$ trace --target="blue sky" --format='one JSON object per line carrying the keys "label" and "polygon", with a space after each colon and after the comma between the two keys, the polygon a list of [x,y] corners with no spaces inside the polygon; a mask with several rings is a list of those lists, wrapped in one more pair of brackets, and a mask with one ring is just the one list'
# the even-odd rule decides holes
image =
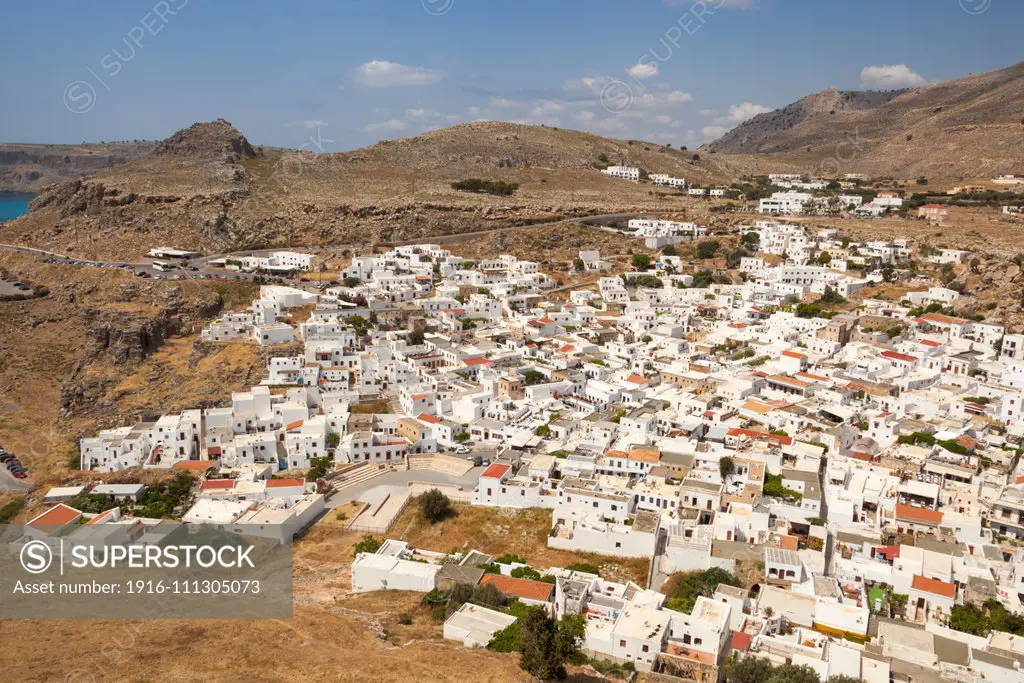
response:
{"label": "blue sky", "polygon": [[694,147],[757,113],[784,105],[822,88],[859,89],[917,85],[1008,66],[1024,59],[1019,27],[1024,25],[1024,2],[1009,0],[703,0],[573,0],[129,0],[12,2],[5,4],[0,36],[7,62],[0,74],[0,141],[55,143],[165,137],[197,120],[228,118],[254,143],[338,151],[472,120],[509,120],[588,130],[613,137],[640,138]]}

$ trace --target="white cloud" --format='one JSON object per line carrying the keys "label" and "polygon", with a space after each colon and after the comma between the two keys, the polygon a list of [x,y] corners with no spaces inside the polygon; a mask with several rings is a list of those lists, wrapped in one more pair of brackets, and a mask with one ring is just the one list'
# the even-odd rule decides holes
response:
{"label": "white cloud", "polygon": [[585,110],[577,113],[574,116],[575,119],[582,122],[588,122],[592,121],[597,117],[593,111]]}
{"label": "white cloud", "polygon": [[717,124],[725,124],[729,123],[736,124],[741,123],[762,113],[772,112],[771,108],[749,102],[730,106],[727,116],[722,117],[718,117],[713,120]]}
{"label": "white cloud", "polygon": [[549,100],[540,100],[532,111],[533,116],[540,117],[547,116],[555,112],[560,112],[564,110],[564,105],[560,102]]}
{"label": "white cloud", "polygon": [[329,126],[329,124],[326,120],[304,120],[292,121],[285,124],[286,127],[302,127],[308,129],[315,129]]}
{"label": "white cloud", "polygon": [[926,84],[928,81],[904,64],[892,65],[870,66],[863,68],[860,77],[861,85],[866,88],[875,89],[896,89],[910,87],[916,87]]}
{"label": "white cloud", "polygon": [[672,116],[664,114],[663,115],[659,115],[654,119],[658,122],[666,125],[672,123]]}
{"label": "white cloud", "polygon": [[698,114],[703,117],[710,117],[715,116],[720,112],[716,109],[701,109]]}
{"label": "white cloud", "polygon": [[371,133],[375,132],[403,130],[405,127],[405,122],[401,120],[393,119],[382,122],[369,124],[363,127],[362,131]]}
{"label": "white cloud", "polygon": [[639,63],[627,70],[628,73],[635,78],[640,79],[644,79],[652,77],[658,73],[658,69],[657,65],[650,63]]}
{"label": "white cloud", "polygon": [[723,126],[706,126],[701,129],[701,134],[708,138],[718,138],[725,134],[729,129]]}
{"label": "white cloud", "polygon": [[527,106],[529,105],[525,102],[509,98],[499,97],[492,97],[489,100],[489,105],[496,108],[505,109],[518,108]]}
{"label": "white cloud", "polygon": [[418,119],[439,118],[443,116],[440,112],[424,109],[407,109],[405,113],[405,119]]}
{"label": "white cloud", "polygon": [[659,109],[676,107],[682,104],[692,102],[693,99],[691,94],[676,90],[666,93],[650,93],[650,92],[634,95],[633,104],[636,108],[649,109]]}
{"label": "white cloud", "polygon": [[408,66],[392,62],[380,60],[373,60],[356,68],[353,73],[354,80],[368,87],[381,88],[400,86],[420,86],[429,85],[439,82],[444,76],[443,72],[422,67]]}

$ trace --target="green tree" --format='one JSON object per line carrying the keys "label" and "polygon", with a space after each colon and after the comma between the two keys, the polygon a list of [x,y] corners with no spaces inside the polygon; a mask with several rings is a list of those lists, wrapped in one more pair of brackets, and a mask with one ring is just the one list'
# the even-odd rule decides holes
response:
{"label": "green tree", "polygon": [[632,265],[634,269],[641,271],[645,271],[650,268],[651,262],[651,257],[646,254],[634,254],[632,258]]}
{"label": "green tree", "polygon": [[548,378],[542,373],[535,370],[528,370],[523,372],[524,382],[526,386],[531,386],[542,383]]}
{"label": "green tree", "polygon": [[820,683],[820,679],[816,672],[810,667],[806,665],[799,665],[785,664],[775,668],[772,674],[768,680],[768,683]]}
{"label": "green tree", "polygon": [[677,249],[673,245],[669,244],[662,249],[662,253],[667,256],[676,256],[678,253]]}
{"label": "green tree", "polygon": [[827,266],[831,262],[832,258],[828,251],[823,251],[818,257],[818,263],[823,266]]}
{"label": "green tree", "polygon": [[450,499],[438,489],[434,488],[421,495],[418,502],[420,511],[424,518],[432,524],[442,521],[454,515],[454,511]]}
{"label": "green tree", "polygon": [[577,257],[573,259],[574,269],[578,272],[583,272],[585,269],[585,264],[582,258]]}
{"label": "green tree", "polygon": [[726,456],[721,458],[719,461],[719,466],[720,474],[723,480],[727,480],[735,471],[735,465],[734,460],[730,457]]}
{"label": "green tree", "polygon": [[697,598],[701,596],[711,597],[720,584],[724,584],[740,588],[740,581],[736,576],[725,570],[717,567],[713,567],[707,570],[674,575],[670,580],[668,598],[665,604],[666,608],[685,613],[691,613]]}
{"label": "green tree", "polygon": [[354,557],[361,553],[368,553],[372,554],[377,552],[382,545],[382,541],[369,535],[367,535],[355,545],[353,552]]}
{"label": "green tree", "polygon": [[773,671],[771,663],[764,659],[753,657],[747,657],[740,660],[730,662],[726,667],[725,676],[727,683],[764,683],[768,681]]}
{"label": "green tree", "polygon": [[425,339],[424,332],[419,330],[414,330],[409,332],[407,339],[408,343],[413,346],[419,346],[423,344]]}
{"label": "green tree", "polygon": [[697,253],[697,257],[702,260],[714,258],[721,246],[717,240],[703,240],[698,246]]}
{"label": "green tree", "polygon": [[741,243],[746,246],[752,247],[759,244],[760,240],[760,235],[756,232],[748,232],[743,235],[741,239]]}
{"label": "green tree", "polygon": [[540,609],[532,609],[519,618],[519,668],[543,681],[565,678],[566,638],[559,636],[558,625]]}

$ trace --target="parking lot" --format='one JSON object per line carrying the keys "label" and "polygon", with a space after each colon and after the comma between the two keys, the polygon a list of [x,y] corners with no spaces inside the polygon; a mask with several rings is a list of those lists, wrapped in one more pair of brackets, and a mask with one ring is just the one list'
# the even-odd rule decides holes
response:
{"label": "parking lot", "polygon": [[25,297],[27,298],[32,296],[32,290],[25,284],[13,279],[0,277],[0,297]]}

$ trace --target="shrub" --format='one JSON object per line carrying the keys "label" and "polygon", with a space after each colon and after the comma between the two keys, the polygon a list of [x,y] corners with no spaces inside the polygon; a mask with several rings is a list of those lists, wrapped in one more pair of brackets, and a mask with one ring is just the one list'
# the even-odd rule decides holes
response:
{"label": "shrub", "polygon": [[413,622],[412,616],[406,613],[403,613],[398,616],[398,623],[402,625],[411,625]]}
{"label": "shrub", "polygon": [[356,544],[353,551],[353,556],[356,556],[360,553],[368,553],[372,554],[377,552],[382,545],[382,541],[366,534],[363,539]]}
{"label": "shrub", "polygon": [[632,265],[636,270],[645,271],[651,266],[651,257],[646,254],[634,254],[632,258]]}
{"label": "shrub", "polygon": [[519,183],[508,183],[498,180],[468,179],[451,183],[452,189],[479,193],[484,193],[501,196],[508,196],[513,195],[519,188]]}
{"label": "shrub", "polygon": [[599,575],[599,567],[593,564],[582,562],[578,562],[566,566],[565,568],[569,570],[588,574]]}
{"label": "shrub", "polygon": [[718,251],[721,245],[717,240],[705,240],[698,245],[697,256],[701,260],[714,258]]}
{"label": "shrub", "polygon": [[435,488],[428,491],[420,496],[418,503],[420,511],[423,516],[429,523],[434,524],[444,520],[454,515],[454,511],[450,499],[439,490]]}

